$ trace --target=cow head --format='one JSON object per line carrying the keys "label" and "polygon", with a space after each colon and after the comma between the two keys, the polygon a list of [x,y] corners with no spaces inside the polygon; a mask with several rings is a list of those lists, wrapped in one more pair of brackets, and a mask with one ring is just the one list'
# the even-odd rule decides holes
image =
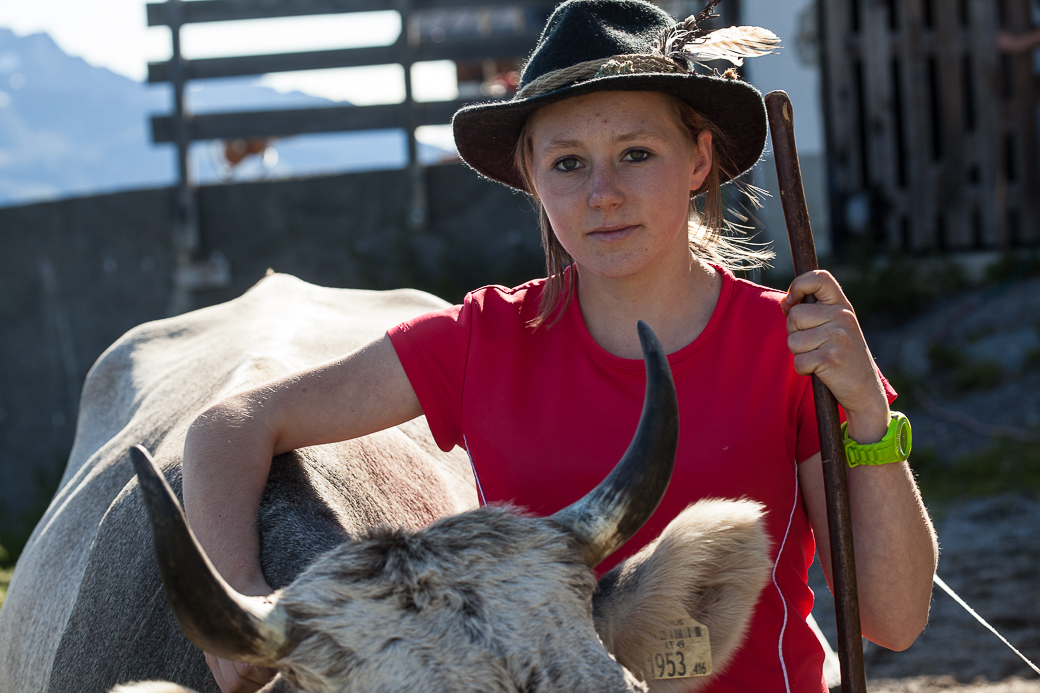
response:
{"label": "cow head", "polygon": [[[267,598],[246,597],[235,592],[217,574],[190,532],[178,502],[142,447],[131,452],[152,523],[158,561],[167,597],[185,635],[200,648],[220,656],[280,669],[273,690],[322,692],[419,690],[430,692],[596,692],[645,690],[645,684],[615,660],[602,643],[593,616],[593,595],[597,585],[591,569],[632,536],[656,508],[671,476],[678,436],[677,401],[665,355],[648,327],[639,324],[648,375],[647,394],[639,426],[631,446],[610,475],[584,499],[548,518],[533,518],[508,507],[487,507],[440,520],[419,532],[380,527],[323,555],[291,584]],[[644,610],[647,593],[630,586],[655,581],[634,565],[622,576],[615,575],[596,605],[618,613]],[[720,639],[735,650],[765,574],[764,543],[757,523],[759,510],[753,507],[747,516],[751,548],[760,552],[762,568],[754,577],[750,601],[741,608],[743,621],[726,626],[736,636]],[[677,545],[647,547],[640,563],[670,562],[665,553],[686,548]],[[680,574],[674,589],[690,610],[689,576]],[[608,639],[621,651],[623,627],[614,619]],[[649,638],[657,623],[642,632],[628,635]],[[639,646],[627,647],[638,658]],[[691,585],[694,592],[711,586]]]}

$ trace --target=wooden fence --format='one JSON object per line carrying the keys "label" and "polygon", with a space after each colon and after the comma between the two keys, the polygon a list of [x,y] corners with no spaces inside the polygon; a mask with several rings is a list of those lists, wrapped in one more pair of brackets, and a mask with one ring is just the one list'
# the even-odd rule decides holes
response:
{"label": "wooden fence", "polygon": [[[200,224],[194,187],[189,175],[188,150],[192,140],[261,138],[374,129],[403,128],[407,133],[411,189],[408,223],[414,230],[425,227],[427,212],[425,180],[416,157],[415,128],[425,125],[447,124],[456,110],[470,99],[443,102],[419,103],[412,98],[411,67],[416,62],[437,60],[480,61],[525,57],[533,48],[544,20],[552,6],[515,0],[480,0],[480,8],[469,10],[480,17],[498,6],[523,6],[538,20],[528,25],[520,21],[511,32],[493,32],[489,21],[477,21],[477,35],[458,36],[435,25],[437,12],[450,16],[452,8],[471,6],[466,0],[194,0],[171,0],[147,5],[148,25],[170,27],[173,57],[167,62],[149,64],[148,82],[172,84],[175,108],[170,115],[152,117],[153,141],[175,143],[178,154],[178,184],[177,209],[173,240],[179,260],[173,283],[180,289],[170,310],[175,313],[190,308],[189,291],[228,284],[227,264],[199,262]],[[404,67],[405,99],[402,104],[203,114],[193,115],[185,108],[185,84],[191,80],[254,75],[279,72],[394,64]],[[363,12],[396,9],[402,17],[402,33],[394,45],[282,54],[186,60],[181,53],[180,29],[184,25],[194,23]],[[426,13],[422,23],[417,13]]]}
{"label": "wooden fence", "polygon": [[838,252],[863,239],[874,248],[924,251],[1040,245],[1040,147],[1037,112],[1040,101],[1040,61],[1035,61],[1033,51],[1004,55],[995,46],[998,30],[1022,35],[1037,25],[1037,0],[819,0],[821,49],[828,147],[833,239]]}

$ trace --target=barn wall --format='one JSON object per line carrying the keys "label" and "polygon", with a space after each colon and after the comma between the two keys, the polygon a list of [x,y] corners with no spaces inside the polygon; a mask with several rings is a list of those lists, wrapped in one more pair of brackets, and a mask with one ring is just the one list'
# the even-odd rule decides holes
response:
{"label": "barn wall", "polygon": [[[165,317],[172,302],[174,256],[171,236],[173,189],[152,189],[0,209],[0,320],[4,326],[0,347],[0,544],[12,531],[11,519],[28,511],[44,489],[57,481],[71,446],[80,387],[89,367],[109,344],[138,323]],[[524,197],[482,180],[457,164],[426,168],[431,223],[423,233],[405,230],[406,188],[405,171],[385,171],[291,180],[202,187],[199,192],[204,257],[217,250],[231,262],[232,282],[229,288],[193,293],[190,300],[196,308],[235,298],[262,277],[268,267],[326,286],[381,289],[408,286],[429,290],[451,301],[460,300],[466,290],[490,283],[516,284],[544,272],[536,219]]]}

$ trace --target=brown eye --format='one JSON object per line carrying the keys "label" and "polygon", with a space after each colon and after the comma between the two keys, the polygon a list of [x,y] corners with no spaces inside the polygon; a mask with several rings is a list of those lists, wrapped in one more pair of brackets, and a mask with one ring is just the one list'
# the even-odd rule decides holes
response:
{"label": "brown eye", "polygon": [[581,167],[580,161],[573,157],[566,157],[560,159],[555,162],[554,167],[556,170],[565,171],[573,171]]}

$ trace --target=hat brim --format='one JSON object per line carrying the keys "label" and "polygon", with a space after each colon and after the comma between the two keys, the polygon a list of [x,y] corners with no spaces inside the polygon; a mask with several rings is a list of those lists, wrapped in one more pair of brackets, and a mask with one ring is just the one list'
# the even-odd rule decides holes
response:
{"label": "hat brim", "polygon": [[528,192],[514,163],[514,149],[528,117],[537,109],[568,98],[601,91],[657,91],[676,96],[711,121],[723,134],[723,140],[716,148],[716,155],[722,158],[723,184],[747,171],[760,159],[766,140],[766,115],[762,95],[755,87],[743,81],[706,75],[655,73],[638,73],[604,76],[534,97],[465,106],[454,115],[452,122],[455,141],[460,157],[479,174],[522,191]]}

